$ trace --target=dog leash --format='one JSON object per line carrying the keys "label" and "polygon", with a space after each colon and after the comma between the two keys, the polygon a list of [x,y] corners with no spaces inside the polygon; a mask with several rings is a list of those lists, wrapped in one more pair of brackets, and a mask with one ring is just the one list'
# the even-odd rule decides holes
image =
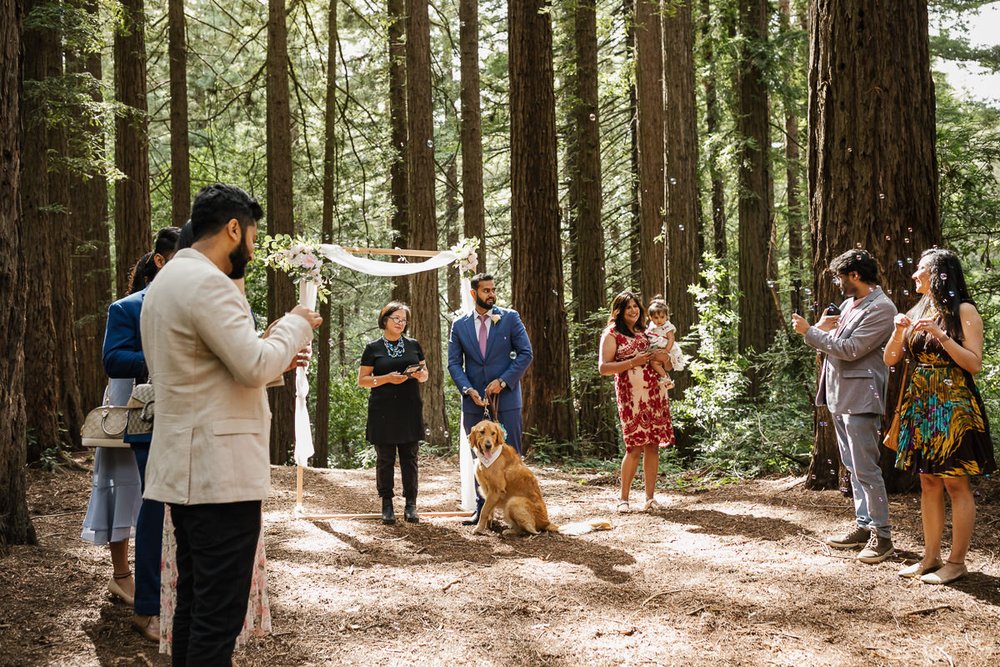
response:
{"label": "dog leash", "polygon": [[495,394],[488,397],[486,403],[483,407],[484,417],[485,420],[493,421],[499,423],[499,411],[498,407],[499,401],[499,394]]}

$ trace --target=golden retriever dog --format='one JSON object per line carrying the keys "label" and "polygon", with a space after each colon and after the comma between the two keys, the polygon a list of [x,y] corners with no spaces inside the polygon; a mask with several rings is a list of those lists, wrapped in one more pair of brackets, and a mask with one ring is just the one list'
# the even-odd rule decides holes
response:
{"label": "golden retriever dog", "polygon": [[489,420],[483,420],[474,426],[469,433],[470,446],[476,453],[475,475],[485,500],[474,534],[486,534],[489,521],[497,508],[502,508],[507,522],[512,527],[504,531],[504,535],[538,534],[542,531],[558,533],[559,527],[549,521],[547,508],[542,497],[539,483],[529,468],[524,464],[514,448],[504,442],[503,432],[499,424]]}

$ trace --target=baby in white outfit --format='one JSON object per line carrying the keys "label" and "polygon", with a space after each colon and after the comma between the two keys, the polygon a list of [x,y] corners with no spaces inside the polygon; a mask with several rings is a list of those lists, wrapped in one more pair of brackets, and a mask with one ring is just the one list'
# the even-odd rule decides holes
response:
{"label": "baby in white outfit", "polygon": [[[669,309],[664,299],[658,295],[649,303],[648,310],[650,321],[645,332],[652,349],[665,349],[668,353],[671,365],[675,371],[683,370],[686,365],[686,358],[675,340],[676,327],[669,321]],[[665,389],[671,389],[675,384],[663,364],[658,361],[652,361],[651,364],[656,372],[661,376],[660,381]]]}

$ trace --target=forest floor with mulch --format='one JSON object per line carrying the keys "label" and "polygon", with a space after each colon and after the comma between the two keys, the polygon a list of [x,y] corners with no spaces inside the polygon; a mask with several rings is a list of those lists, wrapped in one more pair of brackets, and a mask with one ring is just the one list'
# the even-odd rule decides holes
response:
{"label": "forest floor with mulch", "polygon": [[[912,494],[891,497],[896,556],[879,565],[864,565],[823,545],[822,536],[851,526],[851,504],[837,492],[807,492],[798,478],[760,480],[698,491],[661,491],[662,512],[613,515],[617,476],[536,468],[553,520],[559,523],[602,517],[612,518],[613,530],[575,537],[541,535],[530,539],[475,535],[456,518],[387,527],[374,520],[307,521],[293,517],[294,469],[273,468],[273,493],[264,506],[273,635],[254,639],[234,656],[240,667],[290,665],[904,665],[996,665],[1000,659],[1000,479],[977,483],[979,517],[967,579],[939,588],[896,577],[897,569],[920,552],[918,497]],[[29,501],[40,545],[15,548],[0,561],[0,665],[169,665],[169,660],[129,628],[130,611],[104,590],[111,569],[106,550],[78,540],[91,480],[88,471],[34,472],[29,472]],[[308,470],[305,479],[307,512],[315,513],[375,512],[377,501],[372,470]],[[420,510],[437,512],[457,509],[457,463],[430,457],[421,461]]]}

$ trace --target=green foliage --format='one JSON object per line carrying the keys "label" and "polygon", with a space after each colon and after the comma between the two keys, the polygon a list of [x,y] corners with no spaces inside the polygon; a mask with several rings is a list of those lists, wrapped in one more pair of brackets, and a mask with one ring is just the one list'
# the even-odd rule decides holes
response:
{"label": "green foliage", "polygon": [[[329,465],[333,467],[349,468],[354,467],[370,467],[366,451],[373,450],[366,440],[368,391],[357,385],[355,368],[334,369],[331,373],[329,392],[331,408],[329,415]],[[315,402],[316,391],[314,386],[310,391],[310,398]],[[315,415],[315,406],[311,411]],[[315,379],[313,372],[313,384]]]}

